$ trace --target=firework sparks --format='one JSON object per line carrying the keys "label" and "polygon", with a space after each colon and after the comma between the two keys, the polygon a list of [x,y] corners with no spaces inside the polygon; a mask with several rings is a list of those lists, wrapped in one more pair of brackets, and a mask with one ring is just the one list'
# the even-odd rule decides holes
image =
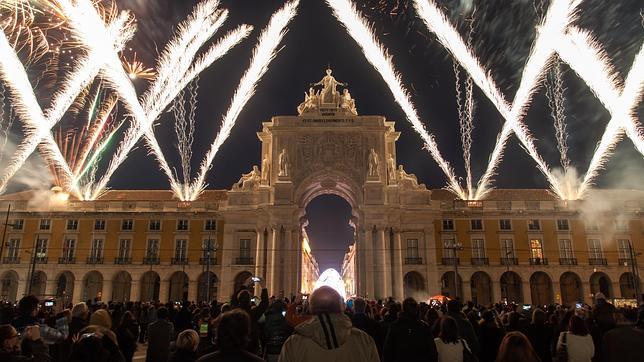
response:
{"label": "firework sparks", "polygon": [[156,74],[153,68],[146,67],[141,61],[137,60],[136,54],[135,52],[132,60],[123,59],[122,63],[125,70],[131,80],[141,79],[152,80],[155,78]]}
{"label": "firework sparks", "polygon": [[551,115],[554,121],[555,137],[557,141],[557,145],[560,155],[560,163],[565,173],[570,167],[570,161],[568,157],[567,134],[566,129],[564,100],[565,100],[560,58],[555,58],[549,75],[545,83],[546,93],[548,100],[548,104],[551,110]]}
{"label": "firework sparks", "polygon": [[360,47],[366,58],[379,73],[388,86],[396,101],[400,105],[414,129],[421,137],[425,143],[425,146],[446,176],[448,184],[447,188],[460,197],[466,199],[467,195],[460,185],[451,166],[443,157],[433,136],[427,130],[419,118],[416,110],[409,97],[409,93],[403,85],[400,75],[395,71],[391,61],[391,57],[379,42],[365,19],[361,16],[353,3],[349,0],[326,0],[327,4],[333,9],[334,15],[343,25],[349,34]]}

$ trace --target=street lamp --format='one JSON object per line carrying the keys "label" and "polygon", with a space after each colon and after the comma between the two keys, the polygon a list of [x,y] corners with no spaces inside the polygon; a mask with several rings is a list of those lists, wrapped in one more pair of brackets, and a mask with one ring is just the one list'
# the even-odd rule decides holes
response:
{"label": "street lamp", "polygon": [[[38,254],[37,250],[38,246],[39,234],[36,234],[36,235],[31,253],[31,257],[32,257],[30,265],[29,276],[29,281],[27,285],[27,291],[26,295],[31,295],[32,289],[35,273],[35,269],[36,259]],[[25,252],[29,253],[30,252],[25,250]]]}
{"label": "street lamp", "polygon": [[211,256],[213,251],[216,250],[216,245],[212,245],[211,234],[209,231],[208,236],[206,243],[203,249],[204,256],[206,260],[205,259],[206,271],[206,301],[210,303],[210,298],[211,290],[210,292],[211,283],[210,274]]}
{"label": "street lamp", "polygon": [[8,226],[14,227],[14,228],[18,226],[18,224],[16,223],[8,223],[11,208],[11,204],[9,204],[7,211],[5,220],[4,225],[2,237],[2,242],[0,245],[0,265],[4,262],[3,257],[7,227]]}
{"label": "street lamp", "polygon": [[635,253],[633,249],[632,241],[629,239],[629,253],[631,261],[632,277],[633,284],[635,288],[636,298],[638,306],[641,300],[640,286],[639,271],[637,267],[637,261],[636,257],[643,253]]}
{"label": "street lamp", "polygon": [[454,257],[453,261],[454,269],[454,275],[455,295],[455,299],[458,298],[458,291],[459,287],[458,282],[458,259],[457,252],[464,249],[461,243],[454,240],[450,240],[452,241],[445,244],[445,249],[452,250],[452,254]]}

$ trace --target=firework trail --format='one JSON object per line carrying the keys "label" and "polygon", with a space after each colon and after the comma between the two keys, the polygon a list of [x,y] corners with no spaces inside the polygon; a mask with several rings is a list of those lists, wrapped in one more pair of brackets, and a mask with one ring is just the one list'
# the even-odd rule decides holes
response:
{"label": "firework trail", "polygon": [[482,65],[467,46],[458,33],[434,3],[427,0],[415,0],[415,8],[429,30],[435,34],[443,46],[450,51],[453,55],[469,73],[474,81],[495,106],[506,121],[490,158],[487,170],[479,181],[475,198],[482,199],[490,190],[488,185],[494,176],[510,134],[514,132],[528,153],[536,162],[539,169],[549,182],[553,191],[559,196],[564,197],[563,191],[559,188],[559,182],[550,171],[548,166],[538,153],[534,141],[522,119],[545,69],[554,51],[550,43],[552,38],[559,36],[573,19],[573,10],[579,1],[556,0],[552,3],[542,24],[523,72],[521,82],[511,107],[508,104],[488,73],[484,71]]}
{"label": "firework trail", "polygon": [[220,130],[201,164],[199,172],[194,182],[189,189],[190,194],[185,196],[189,200],[196,200],[206,187],[205,178],[220,147],[229,136],[241,111],[253,95],[259,82],[267,71],[270,63],[277,54],[277,49],[287,31],[288,24],[295,15],[299,0],[295,0],[285,4],[280,10],[273,14],[268,25],[262,32],[254,49],[250,65],[242,77],[233,97],[230,107],[223,118]]}
{"label": "firework trail", "polygon": [[[192,15],[179,26],[175,35],[168,44],[161,55],[157,68],[157,77],[147,92],[142,98],[145,117],[139,117],[145,122],[136,122],[127,130],[123,139],[103,176],[90,187],[86,187],[88,198],[94,199],[103,192],[113,173],[127,157],[132,149],[140,138],[145,135],[148,146],[156,157],[162,154],[154,137],[152,129],[152,124],[167,107],[183,88],[187,86],[200,72],[222,56],[249,34],[252,28],[244,25],[237,28],[229,33],[220,41],[206,51],[205,55],[199,58],[197,64],[190,66],[196,53],[218,28],[226,14],[222,11],[216,11],[217,1],[207,1],[197,5]],[[183,199],[181,195],[185,194],[186,188],[178,183],[171,181],[171,186],[174,193]],[[175,179],[168,164],[161,164],[162,160],[157,157],[163,170],[170,180]],[[204,24],[208,25],[204,30]]]}
{"label": "firework trail", "polygon": [[343,25],[349,34],[360,47],[366,58],[379,73],[388,86],[396,101],[401,107],[412,126],[425,142],[425,146],[446,176],[448,184],[447,189],[454,193],[463,199],[467,199],[467,195],[459,183],[453,169],[443,157],[433,136],[429,133],[419,118],[416,110],[409,98],[409,93],[403,85],[400,75],[395,71],[391,60],[392,58],[376,38],[371,28],[367,22],[360,14],[353,3],[349,0],[326,0],[327,4],[333,9],[334,15]]}
{"label": "firework trail", "polygon": [[[109,25],[108,32],[109,42],[103,43],[101,49],[93,50],[77,59],[72,72],[66,76],[59,91],[54,94],[50,108],[45,112],[44,119],[39,120],[38,113],[42,112],[37,101],[23,65],[19,61],[15,52],[4,35],[0,37],[0,42],[3,49],[0,53],[8,55],[1,58],[5,61],[14,60],[16,61],[7,65],[1,75],[8,84],[12,82],[6,79],[12,78],[19,100],[16,105],[16,114],[26,127],[25,139],[19,146],[0,178],[0,190],[4,190],[9,180],[44,139],[45,143],[41,148],[56,167],[65,171],[69,168],[51,135],[51,128],[61,120],[67,109],[73,104],[77,97],[97,75],[99,71],[106,52],[121,49],[133,34],[133,29],[128,12],[123,12]],[[69,176],[69,172],[65,172],[65,176]]]}
{"label": "firework trail", "polygon": [[196,110],[197,106],[198,78],[188,86],[187,90],[188,104],[189,107],[186,111],[186,92],[182,91],[174,102],[173,111],[175,117],[174,128],[177,139],[177,149],[180,155],[183,184],[188,185],[190,184],[192,149],[192,145],[194,141]]}
{"label": "firework trail", "polygon": [[558,57],[555,57],[549,74],[545,83],[546,94],[554,123],[555,135],[557,142],[557,147],[560,154],[560,163],[565,173],[570,167],[570,162],[568,155],[567,136],[565,118],[565,99],[561,67],[561,63]]}
{"label": "firework trail", "polygon": [[611,118],[591,160],[585,176],[577,191],[577,198],[583,197],[591,186],[619,142],[624,131],[630,137],[639,153],[644,154],[644,134],[636,117],[633,113],[634,109],[641,99],[644,79],[644,46],[642,46],[637,54],[625,81],[621,93],[618,89],[618,77],[614,68],[610,64],[606,55],[588,33],[573,28],[569,30],[567,36],[561,39],[558,45],[558,53],[587,84],[610,113]]}

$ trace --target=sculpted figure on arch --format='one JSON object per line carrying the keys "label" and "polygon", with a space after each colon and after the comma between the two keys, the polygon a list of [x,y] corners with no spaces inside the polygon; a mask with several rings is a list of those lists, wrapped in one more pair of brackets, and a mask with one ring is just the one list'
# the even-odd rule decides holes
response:
{"label": "sculpted figure on arch", "polygon": [[279,172],[278,176],[284,177],[288,177],[290,174],[290,166],[288,154],[286,148],[283,148],[279,156]]}
{"label": "sculpted figure on arch", "polygon": [[320,94],[321,99],[323,103],[333,103],[337,100],[339,95],[337,91],[337,87],[338,85],[346,87],[349,84],[345,83],[339,82],[331,75],[333,71],[329,68],[327,68],[325,76],[318,82],[312,85],[317,86],[322,84],[323,88]]}

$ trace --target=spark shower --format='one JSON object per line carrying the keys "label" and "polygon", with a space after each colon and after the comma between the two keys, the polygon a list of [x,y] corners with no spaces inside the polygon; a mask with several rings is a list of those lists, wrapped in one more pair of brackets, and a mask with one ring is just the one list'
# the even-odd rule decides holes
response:
{"label": "spark shower", "polygon": [[[228,12],[215,0],[205,0],[197,4],[190,15],[176,27],[174,35],[159,56],[156,67],[148,68],[135,58],[126,61],[123,54],[135,31],[131,14],[92,0],[2,1],[1,12],[10,16],[1,22],[0,56],[0,106],[7,90],[15,118],[21,122],[25,134],[5,169],[0,172],[0,190],[5,190],[11,179],[34,151],[38,150],[51,167],[57,181],[67,192],[83,200],[94,200],[107,189],[111,177],[141,139],[169,181],[170,187],[179,200],[195,201],[206,187],[206,179],[217,153],[231,133],[241,111],[254,94],[284,38],[289,23],[296,15],[298,0],[288,2],[274,14],[258,38],[247,70],[242,76],[219,129],[194,178],[190,168],[195,123],[197,83],[200,74],[251,34],[252,26],[240,25],[211,44],[211,40],[227,19]],[[391,56],[374,33],[370,25],[351,0],[325,0],[333,14],[361,49],[366,59],[379,73],[414,129],[421,137],[429,154],[439,166],[446,178],[446,188],[462,199],[483,200],[493,187],[494,178],[509,139],[513,133],[547,180],[553,193],[563,200],[584,198],[624,134],[630,138],[639,152],[644,155],[644,133],[635,111],[641,101],[644,78],[644,47],[640,47],[626,78],[621,80],[606,54],[590,32],[575,26],[583,0],[552,0],[540,23],[514,99],[506,100],[491,75],[472,52],[472,32],[464,39],[433,0],[413,0],[414,9],[426,27],[449,52],[454,60],[460,132],[465,168],[465,185],[442,153],[431,132],[431,120],[421,120]],[[584,176],[577,177],[578,168],[572,165],[567,155],[565,111],[561,97],[562,82],[558,67],[565,62],[589,87],[611,116]],[[472,90],[475,84],[490,101],[505,121],[493,149],[485,172],[475,184],[470,163],[473,125]],[[544,85],[551,107],[561,167],[553,168],[544,161],[524,120],[536,91]],[[45,110],[27,73],[30,66],[44,59],[60,57],[70,47],[75,49],[58,90],[49,92],[49,107]],[[168,109],[172,110],[181,166],[180,173],[168,163],[153,131],[160,115]],[[69,113],[84,115],[85,126],[69,137],[52,129]],[[132,82],[139,76],[151,82],[147,90],[139,96]],[[112,155],[107,151],[121,128],[125,134]],[[78,99],[90,99],[82,103],[87,112],[77,112]],[[98,161],[108,159],[106,170],[99,172]],[[56,34],[57,42],[49,41],[48,33]],[[554,74],[552,82],[545,81],[548,73]],[[126,113],[118,113],[118,105],[124,106]],[[44,13],[47,21],[38,20]]]}

